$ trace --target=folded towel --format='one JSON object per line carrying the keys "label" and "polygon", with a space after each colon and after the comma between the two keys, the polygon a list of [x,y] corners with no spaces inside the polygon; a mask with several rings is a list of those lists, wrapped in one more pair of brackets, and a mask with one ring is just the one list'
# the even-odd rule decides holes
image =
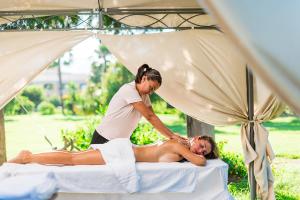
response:
{"label": "folded towel", "polygon": [[8,176],[0,180],[0,200],[38,200],[43,200],[50,199],[58,190],[57,182],[55,178],[54,173],[50,172],[49,173],[45,173],[30,175],[26,175]]}
{"label": "folded towel", "polygon": [[113,172],[120,183],[126,190],[127,192],[131,193],[139,191],[139,177],[136,170],[135,162],[135,158],[132,147],[132,144],[129,139],[123,138],[117,138],[119,139],[114,139],[104,144],[92,144],[91,147],[96,150],[96,149],[100,150],[104,160],[106,164]]}

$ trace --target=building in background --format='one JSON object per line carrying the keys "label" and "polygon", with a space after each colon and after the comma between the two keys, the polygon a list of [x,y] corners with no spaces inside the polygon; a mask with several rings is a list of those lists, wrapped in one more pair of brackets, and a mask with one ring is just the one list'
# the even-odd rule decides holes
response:
{"label": "building in background", "polygon": [[[57,70],[57,68],[49,68],[43,72],[33,80],[30,84],[33,85],[37,85],[42,86],[45,90],[47,97],[57,95],[59,94],[59,78]],[[77,73],[70,71],[62,71],[61,76],[62,76],[63,94],[65,94],[67,89],[66,86],[69,82],[73,82],[78,85],[80,90],[82,90],[86,88],[89,77],[89,75],[87,74],[81,73]]]}

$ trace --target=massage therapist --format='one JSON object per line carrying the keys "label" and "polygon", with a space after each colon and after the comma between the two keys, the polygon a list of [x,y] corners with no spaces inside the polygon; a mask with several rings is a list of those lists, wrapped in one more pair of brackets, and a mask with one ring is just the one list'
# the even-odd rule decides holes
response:
{"label": "massage therapist", "polygon": [[149,96],[162,85],[162,78],[160,74],[157,70],[150,68],[147,64],[143,64],[138,70],[135,81],[124,84],[113,97],[110,102],[106,113],[102,120],[101,124],[98,126],[93,134],[91,144],[100,144],[108,142],[110,140],[117,138],[129,138],[137,126],[142,116],[144,116],[160,133],[168,138],[177,140],[182,143],[186,143],[186,139],[174,133],[169,129],[167,128],[153,111]]}

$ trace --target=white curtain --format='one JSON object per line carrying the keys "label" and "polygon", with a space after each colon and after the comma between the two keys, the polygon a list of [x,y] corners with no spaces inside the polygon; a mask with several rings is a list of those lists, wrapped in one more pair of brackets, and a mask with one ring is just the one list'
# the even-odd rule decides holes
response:
{"label": "white curtain", "polygon": [[36,76],[57,58],[67,51],[71,49],[73,46],[91,36],[93,33],[84,31],[82,32],[73,32],[69,31],[59,32],[52,31],[48,32],[0,32],[0,85],[0,110],[27,84]]}
{"label": "white curtain", "polygon": [[208,10],[214,15],[218,23],[230,37],[250,62],[250,66],[266,83],[274,91],[296,112],[300,115],[300,69],[299,62],[300,42],[299,38],[300,34],[300,26],[299,22],[300,14],[299,10],[300,6],[300,1],[296,0],[291,0],[284,3],[278,0],[272,1],[261,1],[257,0],[251,1],[245,1],[233,0],[229,1],[209,0],[199,1],[202,5],[206,5]]}
{"label": "white curtain", "polygon": [[120,36],[98,35],[100,39],[118,59],[122,63],[134,74],[137,72],[137,68],[144,63],[148,64],[152,67],[160,71],[163,79],[162,86],[158,89],[157,93],[175,107],[178,108],[187,114],[201,121],[215,125],[227,125],[241,123],[241,134],[246,163],[255,160],[256,178],[263,193],[268,195],[272,188],[273,182],[272,174],[267,157],[273,158],[274,156],[268,141],[268,134],[261,125],[261,122],[271,119],[282,112],[283,106],[259,78],[255,78],[254,90],[255,98],[255,114],[254,118],[255,128],[255,139],[257,148],[255,152],[249,144],[247,132],[249,125],[247,114],[246,73],[246,61],[231,43],[222,33],[211,30],[190,30],[184,31],[155,34],[128,36]]}

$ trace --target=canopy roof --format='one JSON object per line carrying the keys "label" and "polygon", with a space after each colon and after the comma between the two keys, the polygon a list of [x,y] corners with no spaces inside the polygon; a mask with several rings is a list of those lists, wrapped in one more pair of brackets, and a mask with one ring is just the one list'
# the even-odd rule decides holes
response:
{"label": "canopy roof", "polygon": [[[58,15],[65,15],[89,13],[91,15],[100,12],[107,15],[124,24],[136,27],[147,27],[176,28],[199,27],[210,27],[215,25],[214,21],[206,13],[195,0],[170,0],[162,1],[140,0],[126,1],[118,0],[114,1],[108,0],[104,0],[100,1],[94,0],[78,1],[80,0],[70,1],[64,1],[56,0],[52,1],[46,0],[8,1],[0,0],[0,24],[7,23],[18,19],[42,16],[47,16],[55,14]],[[102,27],[97,27],[98,29]]]}

